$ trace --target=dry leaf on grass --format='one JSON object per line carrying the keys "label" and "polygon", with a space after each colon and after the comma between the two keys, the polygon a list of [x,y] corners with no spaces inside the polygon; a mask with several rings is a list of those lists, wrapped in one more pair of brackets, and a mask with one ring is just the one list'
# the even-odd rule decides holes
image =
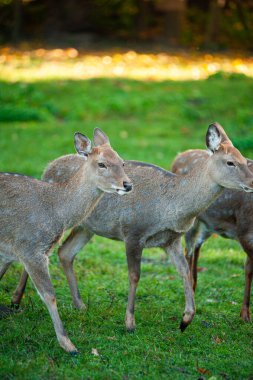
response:
{"label": "dry leaf on grass", "polygon": [[116,336],[108,336],[107,339],[113,341],[117,340]]}
{"label": "dry leaf on grass", "polygon": [[197,271],[199,272],[203,272],[207,271],[207,267],[197,267]]}
{"label": "dry leaf on grass", "polygon": [[96,356],[100,356],[100,354],[99,354],[97,349],[96,348],[92,348],[92,353],[91,351],[92,355]]}
{"label": "dry leaf on grass", "polygon": [[198,372],[204,375],[207,374],[205,375],[210,375],[211,373],[208,369],[200,367],[199,367],[198,363],[198,359],[196,363],[196,368]]}
{"label": "dry leaf on grass", "polygon": [[214,338],[213,336],[213,341],[218,344],[222,343],[224,341],[222,339],[217,336],[215,336]]}

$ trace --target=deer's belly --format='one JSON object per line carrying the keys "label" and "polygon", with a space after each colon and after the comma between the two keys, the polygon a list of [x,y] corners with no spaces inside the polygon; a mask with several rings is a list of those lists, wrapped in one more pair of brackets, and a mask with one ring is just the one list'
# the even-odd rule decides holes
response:
{"label": "deer's belly", "polygon": [[156,233],[151,236],[147,237],[145,242],[143,244],[144,247],[147,248],[159,247],[164,248],[170,245],[175,239],[176,238],[178,238],[181,234],[171,230],[166,230],[164,231],[160,231]]}
{"label": "deer's belly", "polygon": [[220,229],[218,228],[213,231],[221,236],[221,237],[229,239],[237,240],[237,235],[235,230],[234,229],[230,229],[226,228],[227,229]]}
{"label": "deer's belly", "polygon": [[4,243],[6,244],[1,243],[3,244],[0,244],[0,262],[10,262],[16,260],[17,260],[16,255],[14,253],[12,249],[12,245],[10,244]]}

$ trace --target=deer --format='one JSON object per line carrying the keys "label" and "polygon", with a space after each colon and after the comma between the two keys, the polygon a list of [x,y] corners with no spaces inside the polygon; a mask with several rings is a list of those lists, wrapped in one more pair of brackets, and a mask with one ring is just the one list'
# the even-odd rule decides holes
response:
{"label": "deer", "polygon": [[124,163],[117,153],[111,148],[109,140],[105,133],[96,127],[93,138],[93,148],[90,139],[79,132],[75,134],[74,143],[80,162],[85,162],[65,181],[61,183],[51,183],[18,174],[8,173],[0,173],[1,188],[0,192],[0,279],[14,260],[22,263],[27,273],[30,277],[37,291],[48,310],[51,317],[59,344],[68,353],[75,355],[78,351],[66,334],[58,312],[55,293],[50,277],[48,267],[49,261],[48,256],[54,245],[58,242],[64,231],[77,225],[91,212],[104,193],[124,195],[132,191],[132,185],[123,168]]}
{"label": "deer", "polygon": [[[185,306],[180,326],[182,332],[187,328],[194,318],[195,312],[194,294],[188,264],[183,252],[181,238],[192,226],[197,216],[202,212],[223,192],[224,188],[242,189],[253,193],[253,174],[247,166],[247,161],[233,145],[222,127],[217,122],[208,126],[206,137],[206,143],[209,153],[190,174],[184,176],[175,174],[154,165],[137,161],[125,161],[125,170],[134,183],[134,191],[126,197],[114,197],[110,194],[106,194],[98,203],[89,216],[80,224],[72,229],[69,235],[58,251],[60,261],[67,278],[75,307],[79,309],[85,308],[79,291],[75,274],[73,268],[73,263],[77,253],[88,243],[95,234],[111,239],[123,241],[125,246],[128,270],[129,284],[128,299],[125,316],[125,326],[127,331],[132,332],[136,329],[135,314],[135,299],[137,288],[140,278],[142,252],[144,248],[159,247],[165,250],[183,280],[185,300]],[[59,157],[44,171],[43,180],[62,183],[83,164],[77,155]],[[27,273],[23,272],[20,282],[15,292],[14,303],[21,300],[27,278]],[[234,161],[239,169],[235,171],[227,162]]]}
{"label": "deer", "polygon": [[[222,237],[238,241],[247,256],[245,264],[245,284],[244,295],[240,313],[240,317],[246,322],[251,322],[250,303],[250,297],[253,274],[253,222],[252,218],[253,212],[253,195],[239,190],[226,189],[205,211],[198,215],[192,228],[185,233],[186,251],[186,256],[191,272],[194,292],[196,291],[197,285],[197,266],[201,248],[206,240],[215,233]],[[201,161],[207,159],[207,152],[203,150],[189,150],[178,155],[172,165],[172,172],[179,174],[188,174]],[[229,164],[233,170],[237,170],[237,165],[232,159]],[[247,159],[249,169],[253,172],[253,160]]]}

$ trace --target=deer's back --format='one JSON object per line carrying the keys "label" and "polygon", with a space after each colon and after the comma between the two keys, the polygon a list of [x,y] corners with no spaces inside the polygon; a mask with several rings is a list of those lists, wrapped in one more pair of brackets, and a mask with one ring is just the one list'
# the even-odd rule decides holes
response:
{"label": "deer's back", "polygon": [[[125,170],[127,174],[132,180],[134,188],[131,194],[123,197],[107,194],[102,198],[90,217],[83,222],[83,224],[97,234],[107,237],[120,240],[126,240],[130,238],[142,238],[141,245],[146,246],[148,239],[155,234],[159,233],[162,229],[170,228],[170,222],[164,225],[164,219],[166,219],[166,210],[168,207],[168,201],[166,193],[167,189],[174,186],[174,179],[173,174],[155,166],[139,162],[127,161],[125,164]],[[158,244],[154,242],[154,245]]]}
{"label": "deer's back", "polygon": [[[113,194],[105,194],[99,202],[89,217],[81,223],[84,227],[99,235],[110,238],[119,240],[136,239],[142,239],[141,244],[146,247],[148,240],[152,246],[161,244],[166,240],[167,242],[169,232],[163,232],[172,229],[170,216],[167,214],[169,201],[173,201],[172,197],[168,197],[168,191],[174,191],[175,183],[177,176],[154,165],[144,163],[135,161],[126,161],[124,169],[127,174],[133,183],[133,191],[125,196],[120,196]],[[44,173],[44,179],[50,181],[57,181],[62,174],[65,180],[84,162],[75,155],[60,158],[52,163]],[[175,209],[171,209],[171,216],[175,214]]]}

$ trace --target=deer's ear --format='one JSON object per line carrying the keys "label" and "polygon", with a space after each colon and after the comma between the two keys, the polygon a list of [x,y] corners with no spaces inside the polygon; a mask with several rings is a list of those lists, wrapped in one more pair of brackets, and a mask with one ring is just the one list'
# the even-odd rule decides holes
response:
{"label": "deer's ear", "polygon": [[92,148],[90,139],[81,133],[80,132],[76,132],[74,136],[74,142],[75,148],[78,154],[82,156],[87,157],[90,152],[91,152]]}
{"label": "deer's ear", "polygon": [[221,136],[219,130],[216,125],[217,124],[212,124],[210,125],[209,126],[206,135],[206,145],[209,150],[214,153],[215,151],[219,149],[221,142]]}
{"label": "deer's ear", "polygon": [[109,144],[110,146],[110,142],[109,139],[105,133],[100,129],[95,127],[93,137],[94,146],[99,146],[105,144]]}
{"label": "deer's ear", "polygon": [[227,143],[225,144],[233,146],[232,142],[231,142],[221,125],[217,123],[212,123],[214,124],[209,125],[206,135],[206,145],[209,150],[214,153],[216,151],[220,148],[221,144]]}

